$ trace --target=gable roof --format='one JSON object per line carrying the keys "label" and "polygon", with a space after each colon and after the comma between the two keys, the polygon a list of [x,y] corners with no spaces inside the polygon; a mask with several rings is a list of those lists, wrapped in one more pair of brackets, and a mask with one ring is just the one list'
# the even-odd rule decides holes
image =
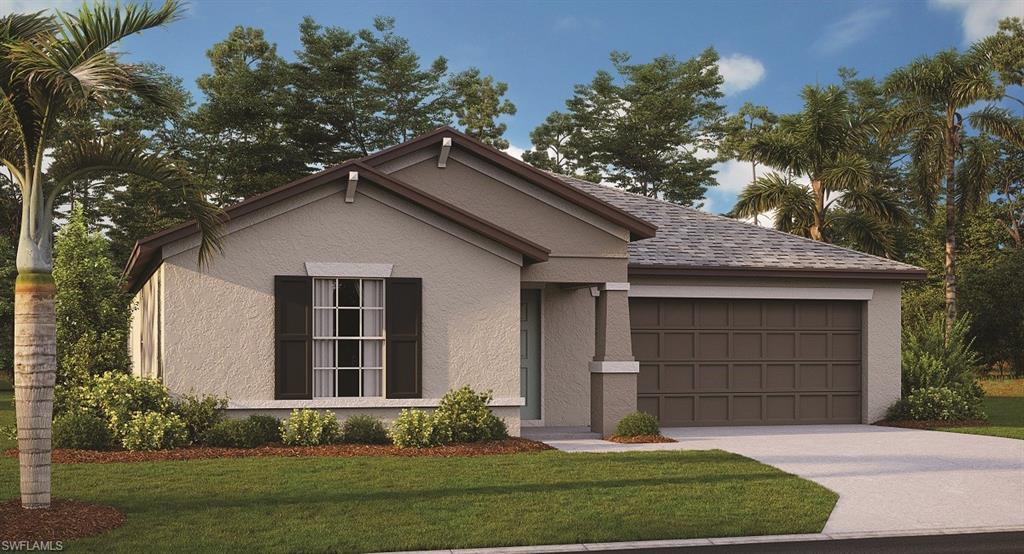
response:
{"label": "gable roof", "polygon": [[729,218],[567,176],[551,174],[563,182],[656,224],[658,228],[657,237],[631,242],[628,246],[630,273],[636,275],[746,276],[831,277],[895,279],[924,279],[926,270],[911,265]]}
{"label": "gable roof", "polygon": [[461,148],[521,178],[610,221],[630,231],[631,240],[637,240],[655,237],[657,229],[655,225],[631,212],[593,195],[587,194],[548,173],[505,153],[455,129],[446,126],[397,145],[359,159],[368,165],[377,166],[433,144],[439,144],[443,138],[452,138],[453,147]]}
{"label": "gable roof", "polygon": [[[359,171],[359,181],[365,180],[477,233],[522,255],[527,263],[546,261],[550,253],[549,249],[482,219],[477,216],[381,172],[359,160],[352,160],[297,180],[262,194],[251,197],[225,209],[224,221],[236,218],[333,181],[347,180],[348,171]],[[198,233],[198,227],[193,220],[177,226],[167,229],[137,241],[129,258],[124,273],[129,290],[135,291],[162,261],[162,246]]]}

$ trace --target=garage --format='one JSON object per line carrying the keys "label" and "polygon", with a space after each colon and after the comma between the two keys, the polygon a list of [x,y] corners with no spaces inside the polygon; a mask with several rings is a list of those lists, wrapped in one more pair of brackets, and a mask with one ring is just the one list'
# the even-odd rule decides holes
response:
{"label": "garage", "polygon": [[663,426],[692,426],[851,423],[861,423],[862,353],[862,301],[829,300],[743,300],[668,298],[630,298],[630,314],[633,355],[639,363],[640,371],[637,384],[638,409],[656,415]]}

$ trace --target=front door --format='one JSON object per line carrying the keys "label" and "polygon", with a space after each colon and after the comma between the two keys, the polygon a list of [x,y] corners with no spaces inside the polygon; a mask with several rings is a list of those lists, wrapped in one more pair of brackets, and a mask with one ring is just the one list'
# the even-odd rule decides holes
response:
{"label": "front door", "polygon": [[541,420],[541,375],[540,352],[540,312],[541,306],[539,290],[523,289],[521,293],[521,396],[525,399],[525,403],[521,410],[521,419],[526,420]]}

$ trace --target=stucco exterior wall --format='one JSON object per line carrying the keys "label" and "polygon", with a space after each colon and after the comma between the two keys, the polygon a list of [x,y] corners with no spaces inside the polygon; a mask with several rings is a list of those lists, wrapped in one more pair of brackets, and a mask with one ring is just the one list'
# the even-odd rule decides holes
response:
{"label": "stucco exterior wall", "polygon": [[543,400],[542,417],[545,426],[586,426],[590,424],[590,412],[591,390],[589,364],[593,359],[595,346],[595,300],[589,288],[567,289],[557,285],[549,285],[544,289],[542,309],[543,331],[542,360]]}
{"label": "stucco exterior wall", "polygon": [[129,332],[129,349],[134,374],[141,377],[156,377],[160,376],[161,351],[163,347],[160,330],[162,279],[163,273],[161,265],[139,290],[133,298],[131,320]]}
{"label": "stucco exterior wall", "polygon": [[863,303],[862,358],[862,415],[864,423],[872,423],[884,418],[886,411],[901,395],[901,283],[897,281],[872,280],[760,278],[755,279],[735,278],[676,278],[631,276],[630,285],[678,285],[720,287],[726,286],[747,287],[770,287],[856,289],[871,289],[872,299]]}
{"label": "stucco exterior wall", "polygon": [[[469,240],[421,220],[417,207],[361,182],[355,203],[344,203],[344,186],[326,185],[275,209],[277,214],[258,223],[238,220],[224,242],[224,254],[201,272],[197,267],[196,249],[186,244],[164,261],[164,381],[172,391],[225,395],[248,406],[274,407],[274,275],[305,275],[305,262],[393,263],[393,276],[423,278],[423,399],[438,398],[451,388],[466,384],[480,390],[492,390],[497,398],[519,398],[518,342],[520,265]],[[384,412],[396,416],[397,408]]]}

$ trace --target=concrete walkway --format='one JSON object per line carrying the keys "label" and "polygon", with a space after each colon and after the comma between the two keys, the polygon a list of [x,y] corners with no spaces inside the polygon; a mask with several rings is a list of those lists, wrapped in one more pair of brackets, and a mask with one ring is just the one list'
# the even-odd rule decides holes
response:
{"label": "concrete walkway", "polygon": [[959,528],[1015,528],[1024,526],[1024,441],[995,437],[859,425],[678,428],[663,429],[664,434],[681,442],[650,445],[621,445],[595,439],[545,440],[549,444],[564,451],[601,452],[640,450],[690,450],[719,449],[740,454],[819,483],[841,495],[823,533],[860,533]]}

